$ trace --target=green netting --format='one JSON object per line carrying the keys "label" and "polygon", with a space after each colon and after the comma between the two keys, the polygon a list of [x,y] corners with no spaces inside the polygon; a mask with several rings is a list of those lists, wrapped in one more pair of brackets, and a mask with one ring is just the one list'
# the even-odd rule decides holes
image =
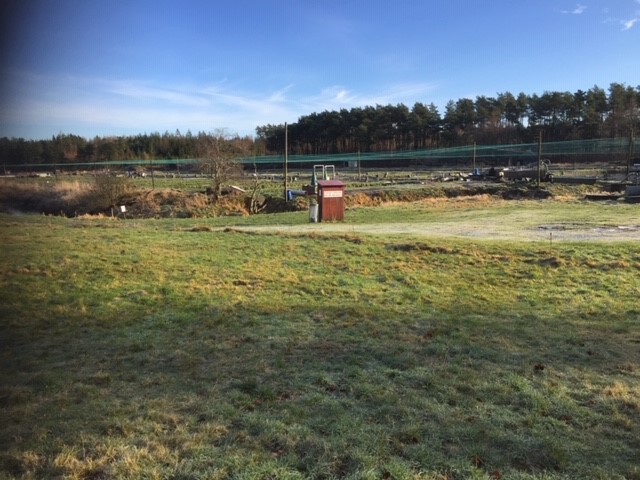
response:
{"label": "green netting", "polygon": [[[538,143],[528,143],[526,144],[482,145],[402,151],[315,155],[288,155],[288,162],[292,164],[319,164],[388,161],[411,161],[430,160],[446,162],[448,160],[471,159],[474,155],[478,159],[536,159],[538,152]],[[604,139],[552,142],[542,143],[542,154],[544,158],[565,157],[589,157],[602,156],[603,160],[615,156],[619,159],[628,157],[630,153],[640,154],[640,139],[635,139],[632,146],[629,138],[615,138],[613,139]],[[155,159],[153,160],[125,160],[94,162],[47,164],[7,165],[12,167],[71,168],[90,168],[107,164],[112,167],[187,165],[202,163],[200,159]],[[246,165],[283,164],[285,155],[276,155],[256,156],[240,158],[239,162]]]}
{"label": "green netting", "polygon": [[[337,162],[408,160],[439,160],[471,158],[474,156],[474,145],[457,147],[389,152],[380,152],[321,155],[289,155],[288,159],[289,163],[315,163],[319,164]],[[595,156],[628,155],[630,150],[630,139],[617,138],[619,139],[601,139],[542,143],[542,153],[543,157],[572,156]],[[475,158],[536,158],[538,153],[538,143],[528,143],[526,144],[492,145],[487,146],[479,145],[475,147]],[[264,156],[245,158],[242,162],[261,164],[283,162],[283,155],[278,156]],[[640,154],[640,139],[634,141],[633,151]]]}

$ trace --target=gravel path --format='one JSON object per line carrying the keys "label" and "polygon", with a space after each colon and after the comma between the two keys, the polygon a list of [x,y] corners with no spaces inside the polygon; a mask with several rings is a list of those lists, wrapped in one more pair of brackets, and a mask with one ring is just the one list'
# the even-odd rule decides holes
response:
{"label": "gravel path", "polygon": [[264,231],[272,231],[288,233],[329,233],[391,235],[406,235],[432,237],[447,237],[494,240],[551,241],[603,241],[607,242],[626,241],[640,241],[640,224],[630,225],[609,225],[593,226],[574,224],[543,224],[532,227],[519,228],[515,225],[499,224],[501,225],[444,223],[424,223],[350,224],[346,223],[325,223],[298,225],[268,226],[234,227],[234,229],[259,232]]}

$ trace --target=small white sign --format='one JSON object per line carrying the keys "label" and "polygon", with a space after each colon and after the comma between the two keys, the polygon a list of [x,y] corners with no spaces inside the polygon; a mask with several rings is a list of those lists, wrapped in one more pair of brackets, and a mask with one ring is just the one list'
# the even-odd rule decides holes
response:
{"label": "small white sign", "polygon": [[323,190],[323,197],[326,198],[342,198],[343,196],[343,191],[341,190],[328,190],[330,191]]}
{"label": "small white sign", "polygon": [[122,213],[126,213],[126,207],[125,205],[121,205],[120,208],[120,209]]}

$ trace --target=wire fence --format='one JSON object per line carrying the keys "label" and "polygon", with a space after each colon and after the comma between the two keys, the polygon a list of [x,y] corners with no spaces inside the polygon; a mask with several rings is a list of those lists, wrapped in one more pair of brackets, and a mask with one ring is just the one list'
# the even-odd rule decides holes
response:
{"label": "wire fence", "polygon": [[[466,159],[505,161],[532,161],[537,159],[539,143],[488,145],[469,145],[456,147],[398,151],[313,155],[288,155],[288,162],[293,165],[316,164],[370,165],[376,162],[395,162],[399,165],[426,162],[433,163],[438,162],[443,165]],[[585,140],[541,143],[541,153],[544,158],[572,161],[580,160],[589,161],[612,161],[618,163],[633,161],[634,154],[640,154],[640,139],[620,138]],[[109,160],[85,162],[45,163],[19,164],[4,163],[4,169],[78,169],[105,168],[124,168],[158,166],[183,166],[203,164],[203,159],[185,158],[184,159],[122,160]],[[278,155],[249,156],[238,159],[238,163],[245,165],[282,165],[284,161],[284,154]]]}
{"label": "wire fence", "polygon": [[[356,162],[361,161],[366,162],[404,160],[410,161],[431,160],[440,160],[444,163],[448,160],[470,159],[474,157],[480,159],[536,159],[538,154],[538,143],[528,143],[526,144],[491,145],[471,145],[456,147],[404,151],[314,155],[288,155],[288,161],[292,163],[313,163]],[[592,160],[605,159],[613,157],[626,158],[630,152],[640,152],[640,138],[631,142],[630,139],[619,138],[542,143],[542,156],[547,157],[561,157],[574,158],[583,157]],[[277,158],[281,163],[284,156],[264,156],[245,158],[242,162],[259,164],[270,163],[277,163]]]}

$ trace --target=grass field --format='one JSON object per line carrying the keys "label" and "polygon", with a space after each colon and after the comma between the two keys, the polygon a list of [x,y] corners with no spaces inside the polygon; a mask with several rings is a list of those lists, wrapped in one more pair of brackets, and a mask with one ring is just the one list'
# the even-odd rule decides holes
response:
{"label": "grass field", "polygon": [[[226,219],[124,221],[93,218],[0,215],[0,478],[157,479],[238,478],[507,479],[640,478],[640,245],[636,242],[531,242],[518,239],[494,240],[406,234],[364,234],[357,231],[246,231],[241,228],[303,224],[305,212]],[[533,228],[536,202],[466,204],[450,200],[447,206],[428,202],[348,211],[352,225],[393,222],[460,222],[497,218],[496,209],[528,219],[520,228]],[[632,210],[551,202],[544,222],[565,222],[567,208],[582,222],[622,224],[639,218]]]}

